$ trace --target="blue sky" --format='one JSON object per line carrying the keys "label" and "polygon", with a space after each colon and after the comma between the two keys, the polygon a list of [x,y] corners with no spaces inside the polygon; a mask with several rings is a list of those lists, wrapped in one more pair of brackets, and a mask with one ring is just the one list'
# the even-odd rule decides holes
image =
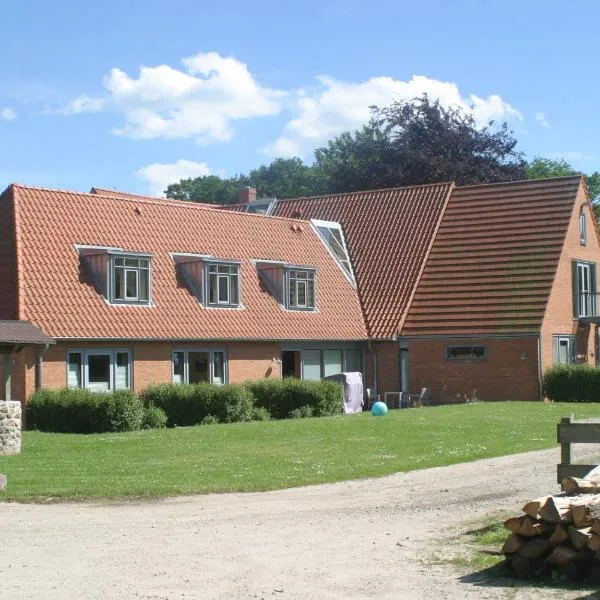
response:
{"label": "blue sky", "polygon": [[414,2],[369,0],[220,2],[139,0],[94,2],[25,0],[0,5],[3,39],[0,61],[0,189],[13,182],[86,191],[93,185],[157,194],[168,181],[209,172],[230,175],[267,163],[274,157],[298,154],[310,162],[313,149],[341,131],[358,127],[368,117],[368,106],[427,91],[447,103],[475,104],[475,118],[508,120],[525,154],[563,157],[585,173],[600,169],[600,152],[596,147],[600,126],[595,99],[598,95],[597,67],[600,58],[596,39],[600,4],[584,0],[574,6],[553,0],[492,3],[470,0]]}

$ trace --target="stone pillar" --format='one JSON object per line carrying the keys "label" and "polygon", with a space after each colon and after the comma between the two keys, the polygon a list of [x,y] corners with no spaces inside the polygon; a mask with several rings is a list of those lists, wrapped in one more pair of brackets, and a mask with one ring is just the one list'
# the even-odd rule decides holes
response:
{"label": "stone pillar", "polygon": [[18,401],[0,401],[0,455],[15,455],[20,453],[21,449],[21,403]]}

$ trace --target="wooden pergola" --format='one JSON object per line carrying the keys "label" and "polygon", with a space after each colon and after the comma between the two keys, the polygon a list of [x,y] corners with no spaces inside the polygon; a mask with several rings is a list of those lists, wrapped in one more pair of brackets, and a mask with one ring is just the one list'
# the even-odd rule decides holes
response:
{"label": "wooden pergola", "polygon": [[38,355],[36,361],[36,388],[41,386],[41,357],[43,352],[51,345],[55,343],[53,339],[47,335],[39,328],[28,321],[10,320],[0,320],[0,354],[3,358],[3,375],[4,397],[4,401],[11,401],[12,355],[21,351],[23,348],[32,346],[38,348]]}

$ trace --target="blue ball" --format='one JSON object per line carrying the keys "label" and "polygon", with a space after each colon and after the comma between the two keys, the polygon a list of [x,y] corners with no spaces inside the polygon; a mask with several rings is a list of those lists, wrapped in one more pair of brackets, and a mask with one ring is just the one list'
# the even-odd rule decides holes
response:
{"label": "blue ball", "polygon": [[379,401],[374,403],[371,409],[371,412],[373,416],[384,416],[387,414],[388,410],[387,405],[383,402]]}

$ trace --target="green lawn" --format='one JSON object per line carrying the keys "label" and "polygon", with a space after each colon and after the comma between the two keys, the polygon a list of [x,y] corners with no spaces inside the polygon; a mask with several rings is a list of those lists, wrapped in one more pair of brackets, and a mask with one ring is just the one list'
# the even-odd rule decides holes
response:
{"label": "green lawn", "polygon": [[551,447],[556,443],[556,422],[574,412],[577,418],[600,416],[600,405],[506,402],[391,411],[385,418],[376,418],[368,414],[312,419],[246,423],[112,434],[78,435],[24,432],[22,455],[15,457],[0,457],[0,472],[8,475],[9,487],[0,498],[28,500],[47,498],[77,498],[169,495],[173,494],[265,490],[375,476]]}

